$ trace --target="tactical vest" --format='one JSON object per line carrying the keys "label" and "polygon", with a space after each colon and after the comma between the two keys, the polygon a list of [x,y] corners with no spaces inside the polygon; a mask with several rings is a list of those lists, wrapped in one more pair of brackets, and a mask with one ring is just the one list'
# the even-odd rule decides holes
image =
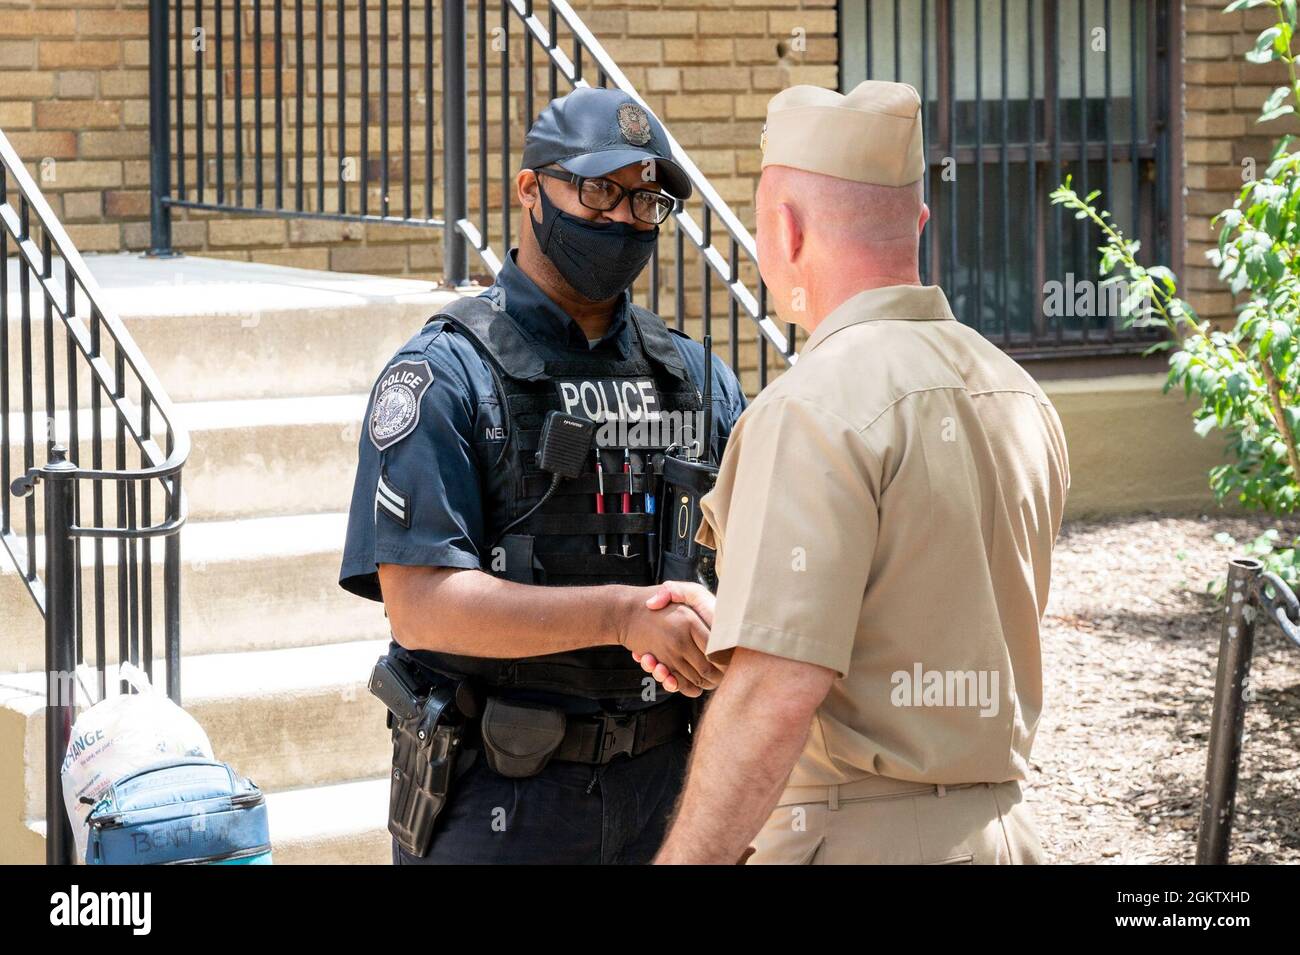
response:
{"label": "tactical vest", "polygon": [[[698,421],[702,400],[662,319],[647,310],[630,306],[629,358],[621,360],[586,355],[557,343],[532,338],[508,315],[485,298],[459,298],[429,320],[448,320],[448,332],[464,335],[489,364],[502,406],[505,440],[499,449],[475,437],[482,477],[486,539],[493,547],[483,560],[485,572],[513,581],[541,586],[646,585],[654,583],[650,546],[658,517],[645,511],[645,494],[655,488],[647,475],[654,453],[671,440],[672,431],[632,427],[622,443],[602,449],[603,477],[596,474],[594,446],[582,475],[564,481],[538,510],[500,537],[502,530],[534,507],[552,485],[552,477],[537,466],[536,453],[544,419],[553,409],[594,419],[615,411],[625,419],[658,411],[658,421]],[[536,689],[596,699],[640,699],[646,675],[622,646],[602,646],[543,656],[505,660],[423,652],[420,657],[449,675],[475,677],[488,687]],[[596,498],[603,481],[605,514],[597,513]],[[623,447],[628,447],[633,473],[624,473]],[[620,512],[627,491],[631,513]],[[600,534],[606,542],[605,554],[599,548]]]}

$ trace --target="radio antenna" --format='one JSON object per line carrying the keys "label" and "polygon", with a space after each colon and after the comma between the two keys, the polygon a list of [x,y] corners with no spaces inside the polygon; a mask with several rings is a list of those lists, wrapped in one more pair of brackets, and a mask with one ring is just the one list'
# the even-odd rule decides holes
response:
{"label": "radio antenna", "polygon": [[702,400],[704,405],[704,430],[702,450],[702,457],[710,466],[713,462],[712,439],[713,411],[712,400],[712,364],[711,335],[706,334],[703,338],[704,357],[705,359]]}

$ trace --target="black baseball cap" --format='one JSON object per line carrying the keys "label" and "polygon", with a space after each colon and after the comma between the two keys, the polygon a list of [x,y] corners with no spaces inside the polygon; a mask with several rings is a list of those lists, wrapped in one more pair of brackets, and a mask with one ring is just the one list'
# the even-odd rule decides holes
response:
{"label": "black baseball cap", "polygon": [[662,125],[650,110],[620,89],[582,87],[551,101],[542,111],[526,136],[522,162],[525,168],[535,169],[555,162],[577,175],[592,177],[605,175],[613,170],[649,159],[654,159],[656,179],[667,193],[680,200],[688,199],[692,192],[690,180],[680,166],[671,160],[667,137]]}

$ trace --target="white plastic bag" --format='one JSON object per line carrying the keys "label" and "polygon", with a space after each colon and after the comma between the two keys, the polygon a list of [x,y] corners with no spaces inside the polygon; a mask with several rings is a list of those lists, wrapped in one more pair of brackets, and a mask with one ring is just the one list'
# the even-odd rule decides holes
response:
{"label": "white plastic bag", "polygon": [[64,799],[76,842],[78,861],[84,860],[88,839],[87,818],[94,805],[111,784],[129,774],[166,759],[185,756],[213,758],[211,743],[198,721],[150,684],[147,674],[128,661],[117,668],[117,673],[106,672],[105,686],[124,680],[139,692],[110,695],[83,711],[76,719],[61,771]]}

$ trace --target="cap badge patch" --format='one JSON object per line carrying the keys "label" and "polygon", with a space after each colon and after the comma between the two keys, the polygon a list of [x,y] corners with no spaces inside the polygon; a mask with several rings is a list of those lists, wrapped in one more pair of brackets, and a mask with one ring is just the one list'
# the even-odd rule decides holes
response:
{"label": "cap badge patch", "polygon": [[381,377],[368,424],[370,438],[377,449],[383,451],[413,432],[418,424],[421,400],[433,378],[428,360],[404,360],[391,365]]}
{"label": "cap badge patch", "polygon": [[650,141],[652,135],[649,118],[645,110],[640,106],[634,103],[625,103],[618,108],[617,117],[619,128],[625,140],[636,145],[644,145]]}

